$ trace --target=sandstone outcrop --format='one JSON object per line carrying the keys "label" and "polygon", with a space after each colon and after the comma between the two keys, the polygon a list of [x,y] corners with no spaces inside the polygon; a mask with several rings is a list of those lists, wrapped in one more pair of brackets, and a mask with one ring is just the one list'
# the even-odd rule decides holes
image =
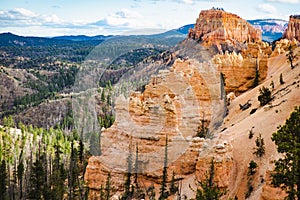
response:
{"label": "sandstone outcrop", "polygon": [[231,172],[233,165],[232,148],[230,144],[226,141],[221,142],[223,143],[219,143],[215,145],[208,155],[199,159],[196,165],[196,170],[195,174],[198,181],[204,181],[207,177],[208,173],[210,169],[212,160],[214,161],[214,166],[215,174],[214,181],[219,187],[224,189],[228,188]]}
{"label": "sandstone outcrop", "polygon": [[144,92],[133,92],[128,100],[123,97],[117,99],[115,108],[116,112],[116,120],[112,126],[102,132],[101,143],[102,155],[99,157],[91,157],[87,166],[85,178],[88,183],[91,190],[91,195],[94,196],[105,183],[108,172],[112,172],[112,181],[118,191],[123,191],[124,177],[127,167],[127,158],[129,154],[129,148],[133,153],[137,145],[139,150],[139,179],[149,187],[153,184],[159,184],[161,179],[164,160],[164,152],[166,136],[168,140],[168,147],[169,179],[173,173],[184,176],[196,172],[196,165],[199,151],[202,146],[204,139],[198,138],[194,138],[202,125],[209,128],[212,121],[224,114],[222,108],[218,114],[216,108],[211,105],[221,105],[225,102],[221,98],[219,71],[215,70],[211,70],[214,66],[189,59],[177,59],[169,70],[161,70],[159,74],[152,77]]}
{"label": "sandstone outcrop", "polygon": [[287,52],[290,45],[293,47],[296,47],[297,46],[299,42],[294,38],[292,40],[286,39],[282,39],[278,41],[276,41],[276,45],[271,55],[271,57],[274,57],[281,54],[285,54]]}
{"label": "sandstone outcrop", "polygon": [[218,70],[224,74],[225,82],[225,89],[227,93],[234,92],[237,96],[255,86],[253,82],[259,77],[259,81],[264,80],[266,76],[268,67],[268,58],[272,52],[271,46],[264,42],[261,42],[261,32],[255,28],[245,20],[234,14],[223,11],[225,10],[213,8],[213,9],[201,11],[194,28],[189,30],[188,38],[198,41],[202,45],[216,47],[218,54],[213,58],[213,62],[218,65]]}
{"label": "sandstone outcrop", "polygon": [[290,40],[296,39],[296,40],[300,41],[300,15],[291,15],[289,19],[288,27],[287,28],[285,32],[284,33],[284,38],[286,38]]}
{"label": "sandstone outcrop", "polygon": [[246,91],[254,86],[254,81],[259,75],[259,81],[263,81],[266,77],[268,69],[268,58],[272,52],[271,48],[268,44],[263,42],[257,43],[249,43],[247,49],[243,49],[239,54],[234,51],[230,54],[227,50],[224,54],[218,54],[213,58],[213,62],[218,65],[218,69],[224,74],[225,82],[225,89],[227,93],[234,92],[235,95],[238,95]]}
{"label": "sandstone outcrop", "polygon": [[251,25],[245,20],[234,14],[225,11],[221,9],[216,9],[215,8],[208,10],[203,10],[200,14],[193,29],[189,29],[188,38],[200,41],[207,45],[213,45],[211,44],[217,45],[218,49],[222,50],[221,44],[227,42],[233,45],[240,45],[247,42],[253,42],[261,40],[261,31],[255,28]]}

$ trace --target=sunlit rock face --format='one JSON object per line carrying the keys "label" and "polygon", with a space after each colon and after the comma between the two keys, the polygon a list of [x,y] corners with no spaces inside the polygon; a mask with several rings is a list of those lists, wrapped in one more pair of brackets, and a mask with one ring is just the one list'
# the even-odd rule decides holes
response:
{"label": "sunlit rock face", "polygon": [[212,9],[208,10],[203,10],[200,14],[193,29],[189,30],[188,38],[200,41],[207,45],[213,44],[218,46],[219,50],[222,50],[221,43],[227,42],[233,45],[237,45],[238,43],[242,44],[248,42],[253,42],[261,40],[261,31],[255,28],[251,25],[245,20],[234,14],[226,12],[221,9]]}
{"label": "sunlit rock face", "polygon": [[213,57],[213,62],[217,64],[219,71],[224,74],[225,82],[225,89],[227,93],[233,92],[238,95],[254,87],[254,81],[257,75],[260,82],[266,78],[268,69],[268,58],[272,52],[271,47],[267,43],[261,42],[251,43],[247,44],[247,48],[238,53],[234,51],[230,54],[227,50],[224,54],[218,54]]}
{"label": "sunlit rock face", "polygon": [[296,39],[296,40],[300,41],[300,15],[291,15],[289,19],[288,27],[287,28],[284,34],[284,38],[286,38],[290,40]]}
{"label": "sunlit rock face", "polygon": [[112,181],[117,192],[123,191],[124,177],[127,169],[128,155],[131,153],[135,158],[136,148],[138,148],[138,164],[139,176],[138,181],[149,184],[159,184],[161,180],[163,165],[165,157],[165,151],[166,139],[168,144],[168,168],[169,178],[171,178],[173,172],[185,176],[195,173],[200,149],[205,139],[197,138],[196,135],[203,123],[204,127],[210,128],[218,116],[222,117],[223,112],[223,108],[219,108],[220,112],[218,114],[218,108],[212,105],[223,105],[224,100],[220,98],[220,76],[216,66],[208,63],[200,63],[193,59],[179,59],[175,60],[174,64],[168,69],[160,71],[158,75],[153,76],[145,87],[144,92],[132,92],[129,98],[121,97],[117,98],[115,107],[116,119],[113,126],[103,131],[101,138],[101,146],[102,152],[101,156],[95,157],[91,157],[86,170],[85,179],[88,183],[91,190],[91,196],[98,195],[100,187],[104,185],[108,172],[111,172]]}
{"label": "sunlit rock face", "polygon": [[195,40],[200,44],[207,47],[213,47],[219,53],[213,58],[213,62],[218,65],[218,70],[223,73],[225,80],[225,89],[227,93],[233,92],[236,96],[254,87],[254,79],[257,78],[261,81],[265,79],[268,67],[268,58],[272,52],[271,46],[266,43],[261,41],[261,31],[255,28],[245,20],[234,14],[226,12],[222,9],[214,8],[213,9],[201,11],[194,28],[189,30],[188,38]]}

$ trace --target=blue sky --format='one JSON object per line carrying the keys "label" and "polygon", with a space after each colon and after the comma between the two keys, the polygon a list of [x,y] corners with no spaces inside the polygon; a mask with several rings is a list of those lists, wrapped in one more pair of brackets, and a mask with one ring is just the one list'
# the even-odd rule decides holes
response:
{"label": "blue sky", "polygon": [[177,28],[184,25],[194,23],[201,10],[209,9],[213,7],[222,7],[227,11],[238,15],[245,19],[278,18],[288,20],[288,16],[292,14],[300,14],[300,0],[252,0],[250,1],[238,0],[141,0],[0,0],[0,32],[10,32],[21,35],[28,36],[46,36],[69,35],[78,35],[82,34],[89,35],[94,35],[123,34],[128,31],[133,32],[137,29],[151,30],[155,32]]}

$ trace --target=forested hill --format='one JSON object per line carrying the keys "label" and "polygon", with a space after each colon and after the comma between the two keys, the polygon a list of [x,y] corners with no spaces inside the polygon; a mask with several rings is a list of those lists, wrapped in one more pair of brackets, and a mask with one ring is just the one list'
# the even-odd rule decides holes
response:
{"label": "forested hill", "polygon": [[20,36],[10,33],[4,33],[0,34],[0,46],[47,46],[51,46],[56,45],[54,46],[69,45],[80,44],[85,45],[83,44],[95,45],[99,44],[105,40],[105,37],[99,37],[96,39],[82,40],[84,39],[78,40],[72,39],[67,36],[57,37],[53,38],[39,37],[28,37]]}

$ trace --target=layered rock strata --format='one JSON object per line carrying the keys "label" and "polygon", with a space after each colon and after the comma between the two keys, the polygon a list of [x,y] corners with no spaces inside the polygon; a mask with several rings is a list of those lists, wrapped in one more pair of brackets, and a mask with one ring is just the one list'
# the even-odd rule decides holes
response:
{"label": "layered rock strata", "polygon": [[300,41],[300,15],[291,15],[289,19],[288,27],[287,28],[284,34],[284,38],[286,38],[290,40],[296,39],[296,40]]}
{"label": "layered rock strata", "polygon": [[231,43],[233,45],[244,44],[242,43],[260,41],[261,39],[261,31],[257,29],[252,26],[245,20],[234,14],[225,11],[221,9],[212,9],[208,10],[203,10],[200,14],[193,29],[189,29],[188,38],[200,41],[207,45],[211,45],[213,44],[218,46],[219,50],[223,50],[220,44],[227,42]]}
{"label": "layered rock strata", "polygon": [[216,108],[212,105],[223,105],[224,100],[220,98],[221,94],[220,87],[220,78],[219,73],[214,66],[188,59],[177,59],[173,65],[169,70],[162,70],[157,76],[153,76],[143,93],[137,92],[133,92],[128,99],[121,97],[116,100],[116,120],[112,127],[103,131],[101,138],[101,143],[102,155],[98,157],[91,157],[87,166],[85,178],[88,183],[91,190],[91,198],[98,195],[101,185],[104,186],[108,173],[111,172],[114,185],[116,191],[122,192],[125,179],[124,178],[127,168],[128,157],[130,153],[134,153],[137,146],[139,151],[138,155],[139,183],[143,183],[145,188],[149,187],[153,184],[159,184],[161,180],[163,164],[165,157],[165,150],[166,138],[168,143],[168,168],[169,178],[171,178],[173,170],[176,175],[184,176],[192,174],[196,171],[197,159],[204,139],[194,139],[200,127],[208,127],[214,119],[214,115],[223,115],[223,108],[220,108],[220,113],[216,113]]}

